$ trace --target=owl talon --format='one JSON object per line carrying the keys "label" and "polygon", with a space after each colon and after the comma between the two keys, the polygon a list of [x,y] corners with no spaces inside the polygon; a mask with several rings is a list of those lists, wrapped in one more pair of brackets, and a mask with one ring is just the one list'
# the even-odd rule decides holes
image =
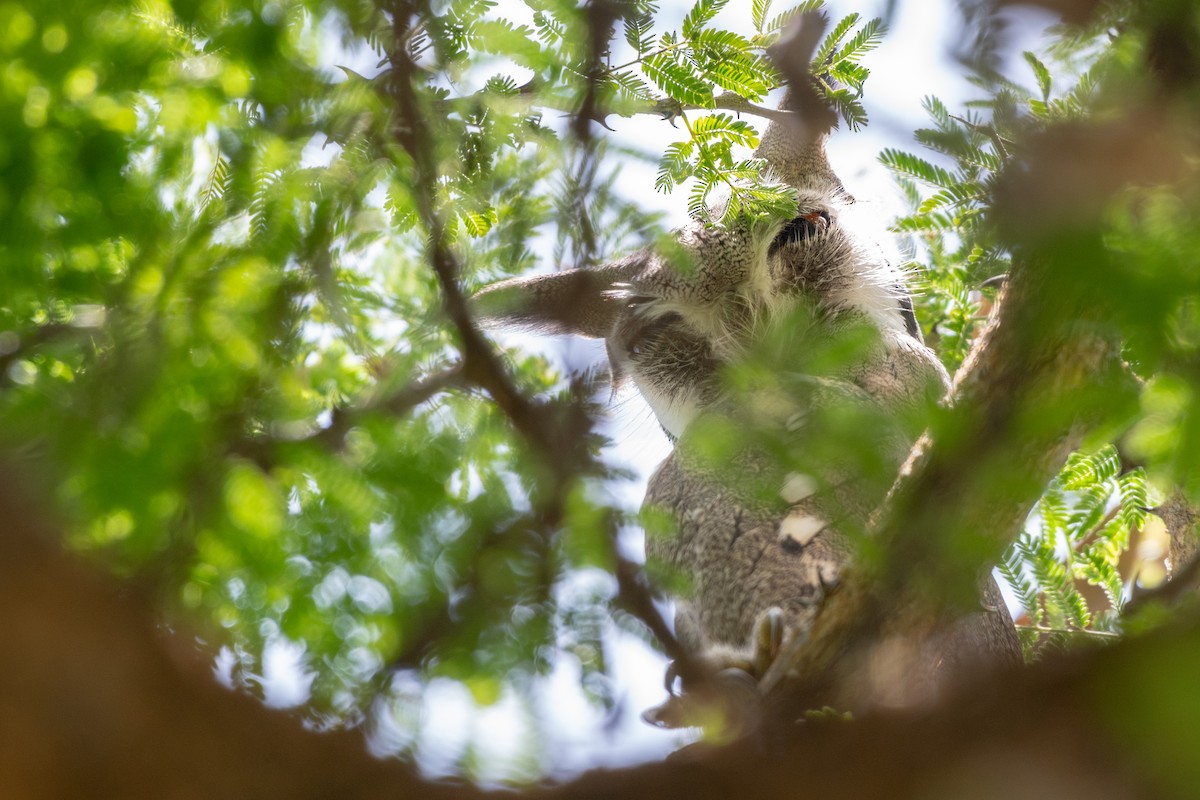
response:
{"label": "owl talon", "polygon": [[687,727],[686,718],[687,718],[686,705],[681,696],[672,695],[660,705],[649,708],[642,712],[641,719],[646,723],[654,727],[662,729],[675,729]]}
{"label": "owl talon", "polygon": [[662,704],[645,710],[640,717],[648,724],[661,729],[677,729],[687,727],[709,727],[716,723],[724,730],[745,730],[759,700],[758,679],[746,670],[739,667],[726,667],[715,674],[700,692],[672,694]]}
{"label": "owl talon", "polygon": [[677,691],[676,687],[680,680],[680,675],[675,661],[669,661],[664,676],[664,687],[670,697],[678,697],[681,692]]}
{"label": "owl talon", "polygon": [[678,667],[674,661],[668,663],[663,684],[668,694],[667,701],[643,712],[642,719],[652,726],[668,729],[712,724],[715,719],[723,719],[726,725],[736,720],[742,728],[756,712],[761,695],[759,688],[760,681],[780,654],[785,634],[783,609],[772,607],[763,613],[755,624],[750,653],[725,651],[709,653],[706,658],[711,670],[712,680],[705,683],[700,692],[690,692],[681,685]]}
{"label": "owl talon", "polygon": [[777,607],[772,607],[762,614],[756,624],[755,647],[753,658],[754,669],[752,671],[756,678],[761,678],[775,661],[779,654],[784,634],[783,611]]}

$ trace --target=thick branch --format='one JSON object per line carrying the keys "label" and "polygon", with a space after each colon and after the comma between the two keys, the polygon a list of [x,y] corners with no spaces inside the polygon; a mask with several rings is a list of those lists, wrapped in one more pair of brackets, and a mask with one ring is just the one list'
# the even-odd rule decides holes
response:
{"label": "thick branch", "polygon": [[[1094,799],[1155,796],[1180,776],[1148,768],[1162,762],[1163,742],[1118,715],[1131,686],[1160,686],[1173,675],[1185,680],[1200,669],[1196,648],[1177,646],[1198,633],[1193,619],[1188,626],[971,687],[920,713],[868,716],[850,724],[808,724],[792,728],[766,751],[750,742],[635,768],[591,773],[564,784],[491,794],[462,783],[441,783],[420,778],[408,764],[371,758],[356,732],[312,733],[292,717],[217,686],[183,634],[170,638],[153,626],[153,614],[56,548],[56,532],[34,525],[35,512],[14,499],[11,480],[0,481],[0,517],[10,521],[0,538],[0,752],[5,796],[14,800],[152,797],[420,798],[458,800],[493,797],[554,799],[687,797],[691,800],[734,798],[978,796],[984,786],[994,796],[1022,796],[1030,786],[1061,786]],[[1139,713],[1157,715],[1178,686],[1140,698]]]}
{"label": "thick branch", "polygon": [[[1071,237],[1070,227],[1054,232],[1044,246],[1023,230],[1008,229],[1019,256],[998,314],[956,378],[949,408],[918,447],[897,484],[878,530],[887,557],[882,567],[855,569],[831,598],[796,658],[795,669],[813,687],[841,686],[835,696],[860,695],[872,649],[888,638],[905,635],[917,642],[934,633],[943,615],[958,616],[974,606],[976,575],[999,558],[1040,494],[1087,427],[1112,414],[1119,414],[1132,389],[1119,362],[1118,346],[1105,320],[1105,305],[1073,263],[1104,257],[1099,228],[1082,228],[1064,249],[1061,237]],[[1013,179],[998,203],[998,215],[1008,224],[1017,223],[1025,212],[1013,204],[1037,191]],[[1042,151],[1060,161],[1069,150]]]}

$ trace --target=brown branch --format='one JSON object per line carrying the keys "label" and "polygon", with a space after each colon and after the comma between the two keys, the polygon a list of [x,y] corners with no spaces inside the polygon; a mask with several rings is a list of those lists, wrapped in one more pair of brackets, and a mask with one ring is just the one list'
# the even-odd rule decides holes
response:
{"label": "brown branch", "polygon": [[330,425],[317,433],[302,440],[318,442],[334,449],[341,449],[346,435],[363,417],[378,413],[386,413],[398,418],[405,416],[418,406],[439,394],[453,388],[461,388],[464,384],[464,372],[461,364],[455,364],[431,375],[426,376],[393,393],[377,388],[369,399],[356,406],[335,408],[332,414]]}
{"label": "brown branch", "polygon": [[1171,563],[1171,580],[1177,580],[1184,571],[1184,565],[1194,562],[1197,557],[1197,545],[1196,524],[1200,517],[1200,511],[1181,488],[1176,488],[1171,492],[1162,506],[1154,510],[1163,520],[1170,538],[1169,558]]}
{"label": "brown branch", "polygon": [[[1031,786],[1069,786],[1099,800],[1162,795],[1179,775],[1161,770],[1162,741],[1135,724],[1142,716],[1126,716],[1130,686],[1140,687],[1138,714],[1159,714],[1199,668],[1195,647],[1177,646],[1200,633],[1196,619],[1155,634],[969,686],[925,710],[862,716],[853,723],[793,725],[766,749],[749,740],[705,751],[701,759],[680,758],[626,769],[594,771],[566,782],[492,793],[464,783],[423,779],[409,763],[370,757],[358,731],[311,732],[289,713],[266,709],[254,700],[218,686],[182,631],[170,638],[154,625],[155,613],[55,547],[58,532],[38,526],[36,511],[18,500],[11,474],[0,482],[0,518],[9,521],[0,538],[0,752],[5,797],[14,800],[123,799],[133,797],[285,797],[303,800],[334,797],[350,800],[408,797],[432,800],[564,800],[681,797],[697,800],[815,797],[903,798],[976,795],[981,786],[996,796],[1019,796]],[[1148,692],[1166,682],[1166,694]]]}
{"label": "brown branch", "polygon": [[[414,174],[412,183],[418,214],[429,235],[428,257],[441,289],[444,310],[458,336],[463,358],[464,377],[471,383],[484,389],[517,430],[559,474],[572,475],[579,465],[577,450],[556,433],[559,426],[546,423],[541,408],[528,400],[515,386],[473,319],[464,293],[458,281],[460,270],[457,259],[449,247],[444,222],[438,212],[434,191],[440,179],[433,150],[433,138],[426,121],[426,112],[414,89],[414,77],[422,74],[405,48],[399,46],[390,55],[391,68],[383,84],[398,114],[393,135],[412,161]],[[391,3],[394,41],[404,43],[410,22],[420,8],[404,0]]]}
{"label": "brown branch", "polygon": [[231,453],[251,461],[265,470],[274,467],[278,462],[277,451],[281,448],[309,443],[320,445],[334,452],[344,449],[346,435],[366,418],[375,414],[389,414],[397,419],[407,416],[413,409],[443,392],[466,385],[462,366],[457,364],[411,383],[397,391],[389,391],[386,375],[363,400],[356,404],[336,407],[331,412],[330,424],[326,427],[298,433],[271,433],[261,437],[247,434],[231,436]]}
{"label": "brown branch", "polygon": [[62,553],[56,544],[63,537],[39,524],[39,510],[18,499],[14,475],[6,470],[0,485],[0,517],[6,521],[0,537],[0,761],[5,798],[62,798],[197,797],[390,798],[400,795],[436,799],[479,797],[483,793],[422,780],[410,766],[370,758],[357,732],[314,735],[288,714],[268,711],[253,699],[221,688],[212,678],[211,663],[196,651],[187,635],[171,637],[154,623],[158,615],[133,594]]}
{"label": "brown branch", "polygon": [[[1105,302],[1070,265],[1060,266],[1058,252],[1024,226],[1005,230],[1021,256],[1016,262],[997,315],[958,374],[951,395],[953,406],[935,421],[930,437],[919,444],[894,491],[876,534],[888,556],[882,570],[852,569],[819,617],[793,667],[811,686],[796,691],[801,696],[833,690],[836,696],[861,696],[872,649],[883,640],[906,634],[918,642],[933,633],[944,614],[961,615],[975,596],[975,575],[998,559],[1047,483],[1059,469],[1085,429],[1114,411],[1108,406],[1133,395],[1119,361],[1119,348],[1104,324]],[[1010,226],[1028,214],[1024,199],[1038,191],[1009,176],[997,202],[997,216]],[[1093,233],[1077,236],[1071,258],[1104,257],[1098,226]],[[1045,148],[1040,155],[1061,161],[1071,149]],[[1102,211],[1103,204],[1091,197],[1090,206]],[[1039,174],[1035,164],[1021,174]]]}
{"label": "brown branch", "polygon": [[618,586],[618,602],[645,625],[662,646],[667,656],[675,662],[674,668],[684,682],[698,686],[704,683],[709,676],[707,670],[694,653],[682,644],[673,633],[670,626],[653,601],[653,591],[642,566],[616,553],[614,546],[615,565],[614,572]]}

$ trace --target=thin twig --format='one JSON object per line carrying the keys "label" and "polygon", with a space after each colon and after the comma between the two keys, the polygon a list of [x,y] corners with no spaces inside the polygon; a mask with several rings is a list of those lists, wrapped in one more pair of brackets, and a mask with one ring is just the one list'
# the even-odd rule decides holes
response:
{"label": "thin twig", "polygon": [[346,434],[363,416],[374,413],[385,412],[397,418],[405,416],[416,407],[440,393],[449,389],[463,386],[464,381],[462,364],[457,364],[409,384],[396,393],[376,391],[374,397],[357,406],[341,407],[334,409],[330,425],[308,439],[338,448],[343,444]]}
{"label": "thin twig", "polygon": [[[724,110],[786,123],[797,119],[795,112],[772,109],[754,103],[732,92],[726,91],[714,97],[711,105],[684,103],[668,97],[655,98],[635,103],[622,103],[619,111],[599,108],[592,118],[598,121],[614,114],[624,118],[640,115],[652,115],[671,120],[682,111],[705,111]],[[575,96],[559,95],[538,91],[535,82],[530,81],[513,94],[498,94],[489,90],[481,90],[472,94],[438,101],[437,105],[448,111],[452,110],[463,111],[475,107],[482,99],[497,106],[524,108],[541,107],[577,115],[579,111],[579,103]]]}
{"label": "thin twig", "polygon": [[1078,629],[1031,625],[1021,625],[1019,624],[1015,626],[1020,630],[1028,630],[1048,634],[1055,633],[1072,635],[1093,636],[1108,638],[1121,639],[1121,634],[1109,631],[1103,631],[1088,629]]}

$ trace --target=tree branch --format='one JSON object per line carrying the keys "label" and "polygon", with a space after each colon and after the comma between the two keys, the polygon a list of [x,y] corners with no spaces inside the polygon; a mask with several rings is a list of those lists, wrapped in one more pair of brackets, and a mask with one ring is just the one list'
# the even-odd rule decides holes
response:
{"label": "tree branch", "polygon": [[[853,568],[830,598],[803,647],[797,646],[793,670],[807,686],[782,687],[802,697],[832,691],[836,697],[862,696],[871,651],[882,641],[908,632],[917,642],[928,636],[951,607],[959,614],[973,605],[979,571],[997,560],[1043,490],[1088,427],[1119,411],[1119,399],[1133,396],[1119,360],[1119,346],[1104,323],[1104,305],[1076,271],[1060,267],[1053,249],[1039,251],[1035,240],[1009,227],[1010,240],[1023,256],[1017,259],[998,312],[954,380],[950,408],[934,424],[928,437],[918,444],[894,490],[875,534],[887,554],[882,569]],[[1010,192],[998,202],[1000,219],[1007,225],[1019,217],[1020,207],[1005,206],[1006,199],[1023,197],[1035,187],[1001,186]],[[1071,257],[1103,256],[1098,226],[1094,234],[1076,239]],[[1023,175],[1038,174],[1036,166],[1026,165]],[[1056,160],[1072,150],[1053,150]]]}
{"label": "tree branch", "polygon": [[[1178,645],[1200,636],[1200,626],[1192,616],[1170,629],[973,684],[943,698],[937,706],[909,713],[870,714],[848,723],[790,725],[766,750],[750,740],[661,763],[588,773],[567,782],[500,792],[423,778],[407,763],[370,757],[357,731],[312,732],[292,716],[216,685],[207,662],[192,651],[182,630],[169,637],[156,628],[151,610],[57,549],[58,533],[37,525],[38,513],[19,500],[11,474],[0,482],[0,517],[10,521],[0,538],[0,754],[6,796],[14,800],[121,799],[132,797],[276,797],[357,800],[409,797],[436,800],[566,800],[679,797],[701,800],[750,797],[771,800],[802,796],[881,798],[976,795],[981,786],[996,796],[1018,796],[1030,786],[1069,786],[1095,800],[1162,795],[1174,783],[1151,766],[1160,762],[1164,743],[1122,717],[1130,687],[1186,679],[1200,670],[1197,648]],[[1138,695],[1152,716],[1184,686],[1170,686],[1165,694]]]}
{"label": "tree branch", "polygon": [[[400,118],[394,135],[412,160],[416,174],[413,183],[419,215],[430,234],[429,257],[442,291],[444,308],[459,337],[463,356],[463,379],[486,390],[516,429],[544,461],[552,484],[551,496],[543,500],[540,516],[550,530],[561,524],[566,488],[575,477],[596,468],[586,448],[586,434],[592,423],[578,402],[572,404],[571,418],[561,419],[546,405],[532,403],[517,390],[474,321],[458,280],[459,264],[449,246],[433,192],[438,179],[426,117],[414,88],[413,79],[420,72],[405,49],[399,48],[391,54],[392,69],[385,84]],[[618,554],[612,541],[620,600],[650,629],[685,671],[700,681],[702,673],[692,657],[671,635],[669,626],[656,607],[648,583],[640,578],[641,569]],[[392,7],[395,41],[404,41],[405,28],[416,7],[399,0]],[[605,24],[603,14],[601,19],[592,19],[593,25]],[[577,125],[577,135],[586,140]]]}

